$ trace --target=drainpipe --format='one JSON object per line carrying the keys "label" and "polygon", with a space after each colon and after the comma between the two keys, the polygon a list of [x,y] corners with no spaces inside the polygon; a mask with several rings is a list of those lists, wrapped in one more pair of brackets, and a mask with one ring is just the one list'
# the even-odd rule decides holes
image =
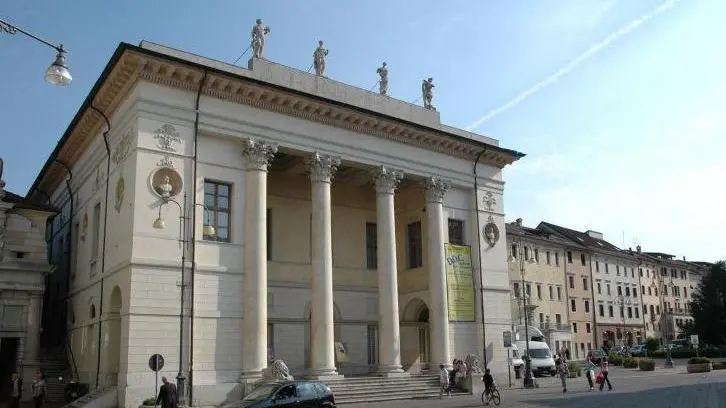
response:
{"label": "drainpipe", "polygon": [[194,348],[194,313],[195,291],[196,251],[196,240],[195,236],[196,230],[196,207],[198,190],[196,185],[197,181],[198,155],[199,119],[199,110],[201,93],[207,78],[208,71],[204,69],[204,73],[197,91],[195,106],[194,137],[193,179],[192,185],[194,186],[192,197],[192,202],[191,253],[190,289],[190,330],[188,380],[189,396],[186,403],[190,406],[194,406],[193,393],[193,370]]}
{"label": "drainpipe", "polygon": [[99,387],[101,356],[102,324],[103,309],[104,289],[105,257],[106,254],[108,207],[109,183],[110,179],[110,162],[111,156],[110,147],[108,139],[108,134],[112,128],[109,120],[105,114],[99,109],[89,104],[89,108],[101,115],[106,124],[107,130],[103,132],[103,138],[105,147],[107,154],[107,162],[106,181],[104,201],[104,217],[101,255],[100,280],[100,294],[99,303],[98,326],[97,357],[95,387]]}
{"label": "drainpipe", "polygon": [[484,281],[482,262],[481,232],[480,219],[480,213],[478,193],[478,173],[477,169],[481,156],[486,152],[486,148],[478,153],[475,160],[473,169],[474,181],[475,210],[476,208],[477,241],[479,264],[480,286],[480,308],[482,323],[483,356],[484,368],[486,371],[488,364],[488,359],[486,351],[486,329],[484,303]]}

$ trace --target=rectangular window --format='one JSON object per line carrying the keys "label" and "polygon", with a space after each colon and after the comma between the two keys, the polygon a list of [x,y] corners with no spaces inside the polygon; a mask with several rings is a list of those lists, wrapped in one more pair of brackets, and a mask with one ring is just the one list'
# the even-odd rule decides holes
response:
{"label": "rectangular window", "polygon": [[572,327],[573,333],[577,333],[577,323],[573,322],[572,325]]}
{"label": "rectangular window", "polygon": [[546,262],[549,266],[551,263],[551,255],[550,251],[546,251]]}
{"label": "rectangular window", "polygon": [[550,300],[554,300],[554,296],[553,287],[551,286],[549,286],[549,296]]}
{"label": "rectangular window", "polygon": [[376,365],[378,362],[377,339],[377,325],[367,325],[367,359],[369,365]]}
{"label": "rectangular window", "polygon": [[560,314],[556,314],[555,317],[556,324],[559,326],[562,323],[561,316]]}
{"label": "rectangular window", "polygon": [[618,296],[622,296],[623,292],[622,294],[622,288],[621,286],[617,286],[617,294]]}
{"label": "rectangular window", "polygon": [[632,291],[632,293],[633,297],[637,297],[637,288],[633,288]]}
{"label": "rectangular window", "polygon": [[639,318],[639,311],[637,307],[635,309],[634,307],[635,318]]}
{"label": "rectangular window", "polygon": [[[209,241],[230,242],[230,196],[231,185],[222,183],[205,180],[204,185],[204,203],[208,213],[203,217],[205,226],[209,225],[215,228],[215,235],[203,235],[203,239]],[[269,226],[267,220],[265,226]],[[268,239],[268,246],[271,246]],[[270,215],[269,209],[267,215]]]}
{"label": "rectangular window", "polygon": [[534,249],[534,254],[535,262],[538,263],[539,263],[539,254],[538,249]]}
{"label": "rectangular window", "polygon": [[561,301],[562,300],[562,296],[561,287],[558,286],[557,289],[557,297],[558,301]]}
{"label": "rectangular window", "polygon": [[633,312],[632,307],[628,307],[627,310],[628,314],[628,318],[633,318]]}
{"label": "rectangular window", "polygon": [[519,283],[515,282],[513,284],[513,288],[514,296],[517,298],[521,297],[520,296],[520,292]]}
{"label": "rectangular window", "polygon": [[571,310],[572,312],[576,312],[576,301],[575,299],[571,299],[570,301],[571,305]]}
{"label": "rectangular window", "polygon": [[[590,323],[586,323],[586,331],[587,333],[591,333],[591,325]],[[583,346],[584,348],[584,343]]]}
{"label": "rectangular window", "polygon": [[625,287],[625,290],[626,296],[630,296],[630,287]]}
{"label": "rectangular window", "polygon": [[613,306],[609,305],[608,308],[609,317],[614,317],[614,313]]}
{"label": "rectangular window", "polygon": [[574,289],[574,278],[573,276],[569,276],[568,279],[569,284],[569,288]]}
{"label": "rectangular window", "polygon": [[539,300],[542,300],[542,289],[540,284],[537,284],[536,286],[537,296]]}
{"label": "rectangular window", "polygon": [[377,224],[375,223],[367,222],[365,227],[366,235],[366,265],[367,269],[377,269]]}
{"label": "rectangular window", "polygon": [[600,304],[602,305],[598,305],[599,315],[602,317],[604,317],[604,305]]}
{"label": "rectangular window", "polygon": [[605,273],[608,274],[609,272],[609,266],[606,262],[605,264]]}
{"label": "rectangular window", "polygon": [[423,266],[422,251],[422,238],[421,221],[417,221],[407,225],[407,243],[408,249],[407,254],[408,258],[407,261],[409,269],[418,268]]}
{"label": "rectangular window", "polygon": [[601,285],[601,284],[599,281],[597,284],[597,292],[598,294],[602,294]]}
{"label": "rectangular window", "polygon": [[595,265],[596,269],[596,272],[600,272],[599,261],[596,261]]}
{"label": "rectangular window", "polygon": [[559,252],[555,252],[555,265],[558,266],[559,266],[560,263],[559,258]]}
{"label": "rectangular window", "polygon": [[101,219],[101,203],[96,203],[93,209],[93,222],[92,239],[91,243],[92,247],[91,252],[91,260],[96,260],[99,254]]}
{"label": "rectangular window", "polygon": [[455,245],[464,245],[464,221],[462,220],[448,218],[448,225],[449,243]]}
{"label": "rectangular window", "polygon": [[589,313],[589,300],[584,300],[584,308],[585,312]]}
{"label": "rectangular window", "polygon": [[611,295],[611,288],[610,284],[606,284],[607,294],[608,296]]}
{"label": "rectangular window", "polygon": [[531,296],[531,284],[529,283],[527,283],[525,287],[526,294],[527,296]]}
{"label": "rectangular window", "polygon": [[583,289],[586,291],[590,290],[589,289],[588,280],[587,278],[584,278],[582,279],[583,283]]}
{"label": "rectangular window", "polygon": [[570,264],[572,264],[573,260],[572,262],[572,253],[571,251],[567,251],[567,262]]}
{"label": "rectangular window", "polygon": [[618,275],[620,275],[620,270],[619,265],[616,265],[616,275],[620,276]]}
{"label": "rectangular window", "polygon": [[515,259],[519,258],[518,257],[518,253],[516,244],[512,244],[511,247],[511,256]]}
{"label": "rectangular window", "polygon": [[582,254],[581,255],[581,264],[582,266],[586,266],[586,258],[584,253]]}

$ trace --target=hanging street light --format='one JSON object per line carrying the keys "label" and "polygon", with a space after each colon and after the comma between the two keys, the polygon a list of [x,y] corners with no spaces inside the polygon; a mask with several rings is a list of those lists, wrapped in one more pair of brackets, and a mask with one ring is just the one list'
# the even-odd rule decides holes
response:
{"label": "hanging street light", "polygon": [[66,52],[62,44],[56,45],[42,39],[6,21],[0,19],[0,33],[5,33],[13,35],[17,34],[18,32],[54,49],[57,51],[56,57],[52,64],[46,69],[44,77],[48,83],[58,86],[68,86],[72,81],[72,76],[68,68],[66,60]]}

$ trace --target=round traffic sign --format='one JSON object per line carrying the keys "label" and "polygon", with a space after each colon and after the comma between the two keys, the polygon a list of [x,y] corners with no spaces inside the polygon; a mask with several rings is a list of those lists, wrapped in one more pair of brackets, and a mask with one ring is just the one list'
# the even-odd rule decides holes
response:
{"label": "round traffic sign", "polygon": [[162,355],[158,354],[154,354],[150,357],[149,362],[149,367],[152,371],[157,372],[164,368],[164,359]]}

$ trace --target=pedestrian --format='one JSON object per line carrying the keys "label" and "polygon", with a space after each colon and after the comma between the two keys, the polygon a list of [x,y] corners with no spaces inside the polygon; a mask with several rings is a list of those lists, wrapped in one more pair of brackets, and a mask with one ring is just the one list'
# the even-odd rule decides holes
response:
{"label": "pedestrian", "polygon": [[600,373],[602,376],[602,380],[600,384],[599,390],[602,391],[606,381],[610,390],[612,390],[612,386],[609,380],[608,373],[608,360],[606,356],[603,356],[600,365]]}
{"label": "pedestrian", "polygon": [[33,381],[31,388],[33,393],[33,398],[34,408],[41,408],[46,394],[46,383],[44,375],[41,371],[37,371],[37,379]]}
{"label": "pedestrian", "polygon": [[561,380],[562,387],[563,389],[563,393],[567,393],[567,383],[566,385],[567,378],[569,374],[568,368],[565,360],[564,359],[560,359],[557,368],[557,372]]}
{"label": "pedestrian", "polygon": [[22,399],[22,380],[17,373],[13,373],[11,377],[12,392],[11,397],[12,397],[11,401],[10,408],[19,408],[20,404],[20,400]]}
{"label": "pedestrian", "polygon": [[169,382],[166,377],[162,377],[162,384],[160,388],[158,396],[157,395],[156,405],[161,405],[161,408],[178,408],[178,398],[177,389],[176,385]]}
{"label": "pedestrian", "polygon": [[443,364],[439,364],[440,372],[440,398],[442,398],[445,392],[450,397],[449,379],[449,372]]}
{"label": "pedestrian", "polygon": [[593,361],[594,357],[592,352],[589,352],[586,359],[586,363],[585,367],[586,375],[589,385],[589,391],[594,391],[595,370],[597,367]]}
{"label": "pedestrian", "polygon": [[566,359],[568,362],[571,358],[571,354],[569,348],[567,348],[566,347],[565,352],[564,354]]}

